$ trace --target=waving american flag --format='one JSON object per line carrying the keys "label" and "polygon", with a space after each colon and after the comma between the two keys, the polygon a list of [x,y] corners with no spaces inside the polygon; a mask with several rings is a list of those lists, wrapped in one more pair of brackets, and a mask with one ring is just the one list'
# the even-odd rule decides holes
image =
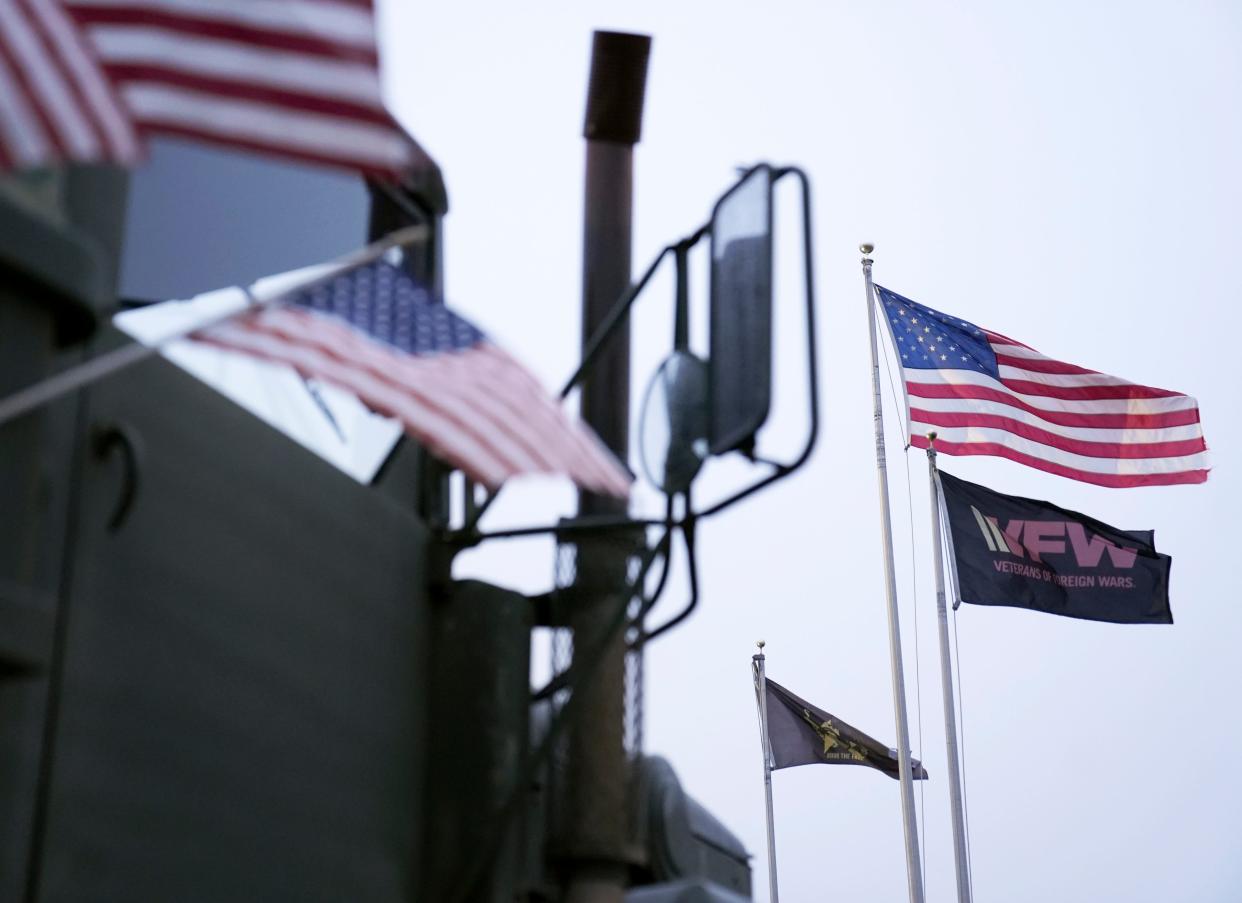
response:
{"label": "waving american flag", "polygon": [[479,329],[437,301],[399,269],[382,260],[349,269],[270,305],[194,334],[191,338],[291,366],[299,372],[349,390],[375,411],[399,419],[407,433],[439,457],[492,489],[513,476],[526,473],[566,474],[584,488],[617,496],[627,495],[632,477],[587,426],[569,418],[522,365],[493,343]]}
{"label": "waving american flag", "polygon": [[903,369],[908,404],[910,443],[926,449],[928,432],[936,432],[935,449],[951,455],[995,455],[1069,478],[1114,488],[1204,482],[1209,471],[1197,400],[1181,393],[1141,385],[1047,357],[1019,342],[912,301],[888,289],[875,286]]}
{"label": "waving american flag", "polygon": [[411,145],[382,103],[373,10],[369,0],[0,0],[0,169],[39,167],[65,161],[131,164],[140,159],[145,135],[174,135],[385,176],[397,176],[410,160]]}

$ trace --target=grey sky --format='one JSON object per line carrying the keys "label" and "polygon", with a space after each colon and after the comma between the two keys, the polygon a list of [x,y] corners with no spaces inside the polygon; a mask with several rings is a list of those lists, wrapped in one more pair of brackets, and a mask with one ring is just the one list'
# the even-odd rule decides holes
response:
{"label": "grey sky", "polygon": [[[876,242],[876,280],[917,300],[1009,335],[1061,359],[1199,397],[1215,470],[1206,486],[1127,490],[1093,488],[989,458],[944,459],[945,469],[1004,491],[1045,498],[1127,528],[1155,528],[1160,549],[1173,554],[1173,627],[1115,627],[998,608],[959,611],[970,826],[978,900],[1235,900],[1242,889],[1242,777],[1234,763],[1242,736],[1235,698],[1242,674],[1234,521],[1239,502],[1236,351],[1242,222],[1241,13],[1233,3],[765,3],[401,4],[383,3],[389,92],[402,119],[444,166],[450,192],[445,279],[450,298],[554,384],[571,370],[578,331],[583,111],[591,29],[602,26],[654,34],[643,141],[637,152],[635,266],[701,222],[738,165],[762,159],[803,164],[814,180],[825,430],[809,470],[702,529],[703,603],[699,614],[649,652],[647,749],[670,757],[686,784],[755,851],[756,898],[766,899],[760,759],[748,664],[756,637],[768,640],[769,673],[791,689],[879,737],[894,741],[858,242]],[[785,899],[901,899],[905,891],[897,783],[869,770],[804,767],[775,774],[778,851]],[[910,522],[897,416],[889,416],[891,468],[910,708],[932,777],[923,792],[928,899],[952,897],[952,864],[928,543],[924,457],[910,453],[918,597],[912,593]],[[522,587],[545,587],[553,571],[548,549],[534,545],[487,548],[462,561],[461,570]],[[636,398],[668,339],[668,281],[654,289],[637,332]],[[494,522],[526,522],[565,510],[567,489],[538,482],[509,494]],[[789,394],[800,370],[796,316],[778,330],[778,381]],[[787,396],[768,437],[776,448],[796,440],[799,398]],[[725,486],[739,469],[719,464],[704,479]]]}

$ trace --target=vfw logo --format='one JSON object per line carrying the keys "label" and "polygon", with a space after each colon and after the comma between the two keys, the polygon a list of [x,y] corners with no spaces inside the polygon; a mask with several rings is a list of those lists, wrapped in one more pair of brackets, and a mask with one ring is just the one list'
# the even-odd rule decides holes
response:
{"label": "vfw logo", "polygon": [[996,517],[983,515],[976,507],[970,506],[989,550],[997,554],[1008,553],[1019,558],[1028,558],[1035,562],[1043,562],[1043,556],[1072,554],[1079,568],[1096,568],[1106,554],[1114,568],[1130,569],[1137,559],[1137,549],[1119,546],[1101,535],[1089,535],[1082,524],[1070,521],[1010,520],[1002,530]]}

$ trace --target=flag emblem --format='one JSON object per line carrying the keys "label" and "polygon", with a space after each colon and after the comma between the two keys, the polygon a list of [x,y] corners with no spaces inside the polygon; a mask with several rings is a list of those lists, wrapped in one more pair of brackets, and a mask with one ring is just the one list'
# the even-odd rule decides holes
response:
{"label": "flag emblem", "polygon": [[907,399],[910,443],[919,448],[928,448],[927,433],[936,432],[935,450],[952,455],[994,455],[1075,480],[1114,488],[1204,482],[1209,471],[1197,400],[1182,393],[1134,384],[1119,378],[1049,358],[1022,343],[912,301],[886,288],[875,286],[902,367]]}
{"label": "flag emblem", "polygon": [[813,716],[808,709],[804,708],[802,712],[802,717],[820,737],[823,743],[821,754],[825,759],[845,757],[857,762],[865,762],[867,755],[867,751],[852,740],[842,736],[842,731],[833,722],[831,718],[820,721]]}

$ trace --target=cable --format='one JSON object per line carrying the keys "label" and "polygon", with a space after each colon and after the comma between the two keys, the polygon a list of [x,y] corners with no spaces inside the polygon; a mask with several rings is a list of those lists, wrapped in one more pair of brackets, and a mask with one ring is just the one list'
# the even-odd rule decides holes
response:
{"label": "cable", "polygon": [[955,666],[957,671],[958,723],[960,741],[961,763],[962,799],[967,865],[967,879],[972,899],[974,899],[973,877],[973,860],[969,819],[969,810],[967,798],[966,749],[964,723],[964,710],[962,702],[962,680],[957,625],[957,612],[954,608],[953,613],[954,647]]}
{"label": "cable", "polygon": [[[690,518],[682,522],[681,530],[687,556],[687,567],[690,586],[690,599],[682,611],[651,632],[645,633],[640,637],[643,644],[653,641],[685,620],[696,610],[699,599],[699,592],[695,546],[695,518]],[[640,619],[654,604],[654,597],[650,602],[645,603],[639,617]]]}
{"label": "cable", "polygon": [[654,590],[650,595],[639,598],[640,606],[631,619],[631,627],[637,632],[633,638],[627,637],[627,651],[636,651],[642,648],[649,636],[644,632],[642,624],[643,620],[663,594],[670,571],[671,543],[669,549],[662,556],[661,571]]}
{"label": "cable", "polygon": [[[910,475],[909,452],[910,447],[909,436],[905,431],[906,423],[902,417],[904,446],[905,484],[907,499],[907,511],[910,540],[910,552],[914,631],[916,704],[918,735],[918,757],[921,764],[923,757],[923,717],[921,701],[921,671],[918,608],[917,603],[918,593],[917,562],[912,493],[912,480]],[[923,886],[926,887],[927,858],[925,848],[926,826],[925,782],[919,782],[920,831],[920,862],[922,873]],[[902,406],[896,392],[892,374],[894,360],[889,357],[887,344],[880,342],[894,408],[900,411]]]}
{"label": "cable", "polygon": [[[915,553],[915,540],[913,506],[909,459],[909,445],[907,444],[903,455],[905,464],[906,480],[906,490],[908,505],[908,520],[910,531],[910,551],[912,590],[915,651],[915,670],[916,704],[918,728],[919,761],[923,760],[923,716],[921,702],[921,673],[917,599],[918,595],[917,574],[917,557]],[[925,801],[925,781],[919,784],[920,804],[920,838],[926,838],[925,827],[926,810]],[[925,850],[921,860],[924,887],[926,887],[926,857]]]}
{"label": "cable", "polygon": [[[669,574],[672,551],[671,535],[674,528],[675,493],[667,495],[664,525],[666,532],[665,539],[669,542],[663,556],[660,576],[655,589],[650,596],[643,596],[638,610],[631,620],[636,633],[631,641],[627,636],[627,647],[630,652],[641,649],[655,634],[646,632],[644,624],[645,619],[663,594]],[[685,511],[690,510],[689,497],[687,493]],[[692,554],[691,546],[687,542],[687,551]],[[671,624],[666,624],[658,633],[668,628]],[[683,541],[685,527],[683,523]]]}

